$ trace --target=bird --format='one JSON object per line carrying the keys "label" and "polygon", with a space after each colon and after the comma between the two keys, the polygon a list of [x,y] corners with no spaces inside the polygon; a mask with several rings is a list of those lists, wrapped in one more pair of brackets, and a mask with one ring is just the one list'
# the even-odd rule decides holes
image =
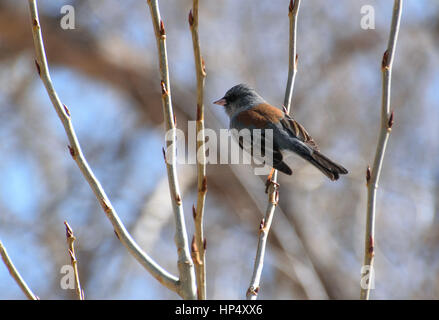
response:
{"label": "bird", "polygon": [[[229,129],[237,129],[235,130],[249,129],[251,133],[256,129],[261,129],[263,137],[266,129],[271,129],[273,138],[271,152],[272,150],[272,157],[268,164],[274,169],[288,175],[292,175],[292,170],[285,160],[293,154],[297,155],[313,165],[332,181],[338,180],[340,175],[347,174],[348,170],[330,159],[321,153],[315,141],[308,133],[305,128],[290,116],[284,106],[283,111],[267,102],[251,87],[246,84],[242,83],[230,88],[223,97],[213,103],[224,107],[226,113],[230,119],[230,124]],[[251,144],[251,150],[244,149],[242,141],[238,141],[241,148],[248,152],[253,153],[253,144]]]}

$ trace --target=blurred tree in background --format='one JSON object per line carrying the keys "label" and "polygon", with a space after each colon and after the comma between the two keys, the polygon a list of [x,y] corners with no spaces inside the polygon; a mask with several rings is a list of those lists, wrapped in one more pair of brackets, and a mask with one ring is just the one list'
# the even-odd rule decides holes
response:
{"label": "blurred tree in background", "polygon": [[[280,199],[270,236],[260,295],[261,299],[358,299],[360,270],[362,264],[366,198],[365,169],[372,162],[379,130],[381,83],[380,66],[387,39],[392,2],[375,0],[337,1],[308,0],[302,3],[298,24],[298,52],[300,61],[293,98],[292,113],[307,129],[327,154],[340,161],[350,174],[334,184],[308,165],[296,169],[292,177],[280,175]],[[177,274],[173,221],[166,174],[161,148],[164,144],[156,45],[146,1],[89,1],[39,1],[40,15],[47,54],[55,86],[64,103],[68,105],[85,155],[129,230],[145,251],[171,272]],[[113,229],[70,156],[65,135],[35,70],[33,46],[27,2],[1,0],[0,10],[0,236],[15,264],[34,292],[44,299],[74,298],[74,290],[60,289],[61,267],[70,262],[66,251],[64,219],[74,228],[81,280],[87,299],[166,299],[179,297],[158,283],[129,255],[114,235]],[[439,201],[439,90],[439,2],[431,0],[406,1],[393,70],[392,99],[395,121],[387,151],[378,194],[374,298],[439,298]],[[206,0],[200,3],[200,40],[207,71],[205,95],[206,127],[217,130],[229,126],[224,111],[210,104],[234,84],[248,82],[272,104],[282,106],[288,63],[288,1]],[[218,165],[207,167],[209,186],[205,217],[205,233],[207,237],[207,297],[213,299],[244,299],[252,271],[259,223],[265,211],[266,199],[264,182],[247,165]],[[195,72],[191,37],[187,21],[191,0],[161,0],[160,7],[166,26],[174,107],[179,128],[187,131],[187,121],[196,119]],[[197,197],[196,165],[179,165],[179,174],[189,234],[193,233],[191,208]],[[0,269],[0,299],[22,299],[23,295],[2,265]],[[76,29],[62,30],[60,9],[64,4],[74,5]],[[375,29],[363,30],[360,25],[362,5],[372,5],[375,10]]]}

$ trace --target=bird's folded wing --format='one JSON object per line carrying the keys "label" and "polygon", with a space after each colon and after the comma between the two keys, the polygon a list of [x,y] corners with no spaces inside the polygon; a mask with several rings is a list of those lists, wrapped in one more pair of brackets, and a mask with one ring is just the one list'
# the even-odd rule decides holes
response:
{"label": "bird's folded wing", "polygon": [[305,143],[311,147],[316,150],[319,150],[317,145],[313,139],[308,133],[303,126],[296,121],[290,116],[286,113],[284,118],[280,120],[280,124],[294,137]]}

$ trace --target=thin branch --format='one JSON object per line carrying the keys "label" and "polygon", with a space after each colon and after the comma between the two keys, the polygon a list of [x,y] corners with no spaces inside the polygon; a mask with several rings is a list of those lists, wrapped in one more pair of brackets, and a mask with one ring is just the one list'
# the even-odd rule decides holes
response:
{"label": "thin branch", "polygon": [[68,251],[71,259],[71,263],[74,271],[75,281],[75,290],[79,300],[84,300],[84,292],[80,284],[79,275],[76,256],[75,252],[74,243],[76,239],[73,233],[73,231],[67,222],[68,221],[64,221],[64,224],[66,228],[66,236],[69,249]]}
{"label": "thin branch", "polygon": [[[277,178],[277,170],[272,170],[268,180],[269,183],[267,188],[268,196],[268,205],[266,211],[265,217],[261,222],[259,230],[259,237],[253,273],[250,285],[247,291],[246,296],[248,300],[256,300],[259,290],[261,274],[262,274],[267,239],[276,207],[278,203],[279,198]],[[297,48],[296,44],[297,40],[297,18],[301,0],[291,0],[289,7],[289,19],[290,23],[289,44],[289,67],[288,78],[284,101],[284,106],[287,112],[290,112],[292,96],[296,73],[297,73]]]}
{"label": "thin branch", "polygon": [[291,0],[289,8],[289,19],[290,23],[289,26],[289,63],[288,78],[287,83],[284,100],[284,107],[288,110],[288,114],[291,110],[291,104],[295,79],[297,71],[297,62],[298,58],[297,51],[297,17],[300,5],[300,0]]}
{"label": "thin branch", "polygon": [[198,0],[193,0],[193,8],[189,14],[189,23],[192,36],[197,82],[197,117],[196,121],[197,145],[197,171],[198,177],[197,184],[198,188],[197,205],[194,210],[195,232],[195,243],[196,249],[193,253],[193,259],[195,264],[195,268],[197,280],[197,287],[198,299],[202,300],[206,300],[206,285],[205,246],[206,241],[204,237],[203,222],[206,193],[207,191],[206,162],[204,124],[204,104],[203,100],[204,88],[204,82],[206,75],[204,61],[201,55],[199,42],[198,27],[199,16],[198,11]]}
{"label": "thin branch", "polygon": [[151,15],[157,43],[162,94],[162,101],[167,142],[167,148],[165,156],[171,199],[174,211],[174,217],[176,225],[176,234],[175,238],[178,254],[179,284],[179,294],[185,299],[196,299],[196,289],[194,265],[189,250],[189,243],[184,218],[182,198],[180,193],[176,167],[176,153],[175,118],[173,113],[169,75],[166,42],[166,34],[163,20],[161,19],[157,0],[147,0]]}
{"label": "thin branch", "polygon": [[392,67],[399,28],[402,11],[402,0],[394,0],[393,13],[390,32],[387,49],[384,53],[381,66],[382,76],[382,95],[381,118],[381,127],[376,151],[372,169],[367,168],[366,176],[368,196],[367,207],[365,241],[365,249],[363,266],[362,271],[362,280],[366,273],[369,273],[370,279],[365,283],[361,282],[365,288],[361,287],[360,299],[369,299],[371,286],[374,274],[373,268],[374,258],[374,238],[375,240],[374,230],[376,210],[376,197],[379,180],[384,158],[387,143],[393,123],[393,112],[390,108],[391,82],[391,77]]}
{"label": "thin branch", "polygon": [[28,299],[31,300],[39,300],[39,298],[34,294],[20,275],[18,271],[15,267],[13,263],[7,253],[6,249],[3,245],[1,241],[0,242],[0,254],[4,263],[13,279],[14,279]]}
{"label": "thin branch", "polygon": [[69,149],[71,156],[75,161],[83,175],[89,184],[109,220],[112,224],[118,238],[132,256],[161,283],[169,289],[176,292],[178,291],[178,279],[169,273],[161,267],[141,249],[128,232],[116,212],[100,183],[93,173],[86,160],[83,154],[72,123],[69,110],[60,100],[54,88],[50,75],[43,42],[36,1],[37,0],[29,0],[29,3],[33,36],[36,54],[36,66],[41,79],[46,88],[51,101],[63,125],[70,144]]}

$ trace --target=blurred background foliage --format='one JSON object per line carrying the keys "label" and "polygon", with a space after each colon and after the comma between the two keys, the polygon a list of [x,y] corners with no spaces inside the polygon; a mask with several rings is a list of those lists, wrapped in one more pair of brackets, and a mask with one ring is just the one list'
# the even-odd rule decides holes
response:
{"label": "blurred background foliage", "polygon": [[[393,2],[376,0],[338,1],[309,0],[302,3],[298,20],[298,44],[299,66],[293,98],[292,115],[305,126],[326,154],[349,169],[350,174],[334,184],[308,165],[296,169],[292,177],[280,176],[280,204],[276,211],[261,284],[260,299],[357,299],[363,253],[366,204],[365,169],[373,160],[379,129],[381,90],[380,64],[388,36]],[[156,45],[146,1],[83,0],[79,1],[39,1],[42,29],[54,84],[63,102],[68,106],[86,157],[126,225],[143,249],[171,272],[177,274],[174,229],[165,168],[161,151],[164,141]],[[36,71],[27,3],[23,1],[1,0],[0,6],[0,237],[20,272],[37,295],[43,299],[74,299],[74,291],[60,289],[61,266],[69,263],[63,221],[67,220],[75,231],[81,283],[88,299],[177,299],[177,295],[160,286],[126,251],[114,235],[112,228],[68,152],[66,137]],[[439,166],[439,89],[439,3],[433,0],[405,1],[393,72],[392,108],[395,112],[395,122],[388,147],[379,189],[376,234],[376,280],[372,298],[439,299]],[[288,18],[288,0],[263,1],[237,0],[205,1],[200,2],[200,42],[207,70],[205,102],[206,108],[206,127],[218,130],[229,125],[224,111],[210,103],[240,81],[249,83],[272,104],[281,106],[287,78]],[[206,215],[208,299],[243,299],[249,283],[257,242],[257,230],[266,205],[263,180],[245,165],[209,165]],[[191,0],[161,0],[160,5],[167,33],[172,93],[179,128],[187,131],[187,121],[196,117],[195,72],[191,39],[187,21]],[[188,229],[193,234],[191,207],[196,200],[196,165],[179,165],[179,172]],[[4,266],[0,266],[0,299],[24,299]],[[60,27],[61,7],[67,3],[75,7],[76,30],[64,30]],[[361,7],[365,4],[375,7],[375,27],[373,31],[360,29]]]}

